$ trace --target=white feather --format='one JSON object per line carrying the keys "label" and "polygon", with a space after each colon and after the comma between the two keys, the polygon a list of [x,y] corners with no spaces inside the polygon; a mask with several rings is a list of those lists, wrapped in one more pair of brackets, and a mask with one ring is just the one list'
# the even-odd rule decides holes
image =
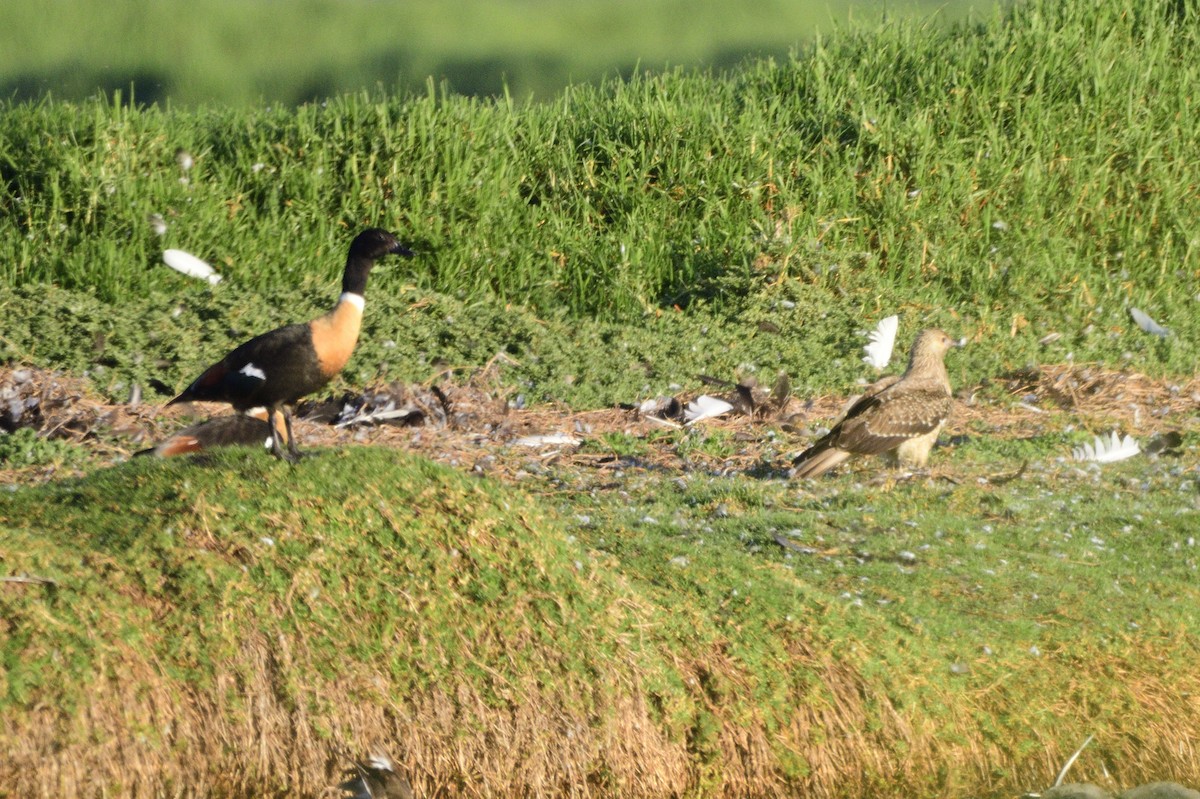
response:
{"label": "white feather", "polygon": [[520,438],[513,441],[513,445],[519,446],[536,447],[556,445],[576,446],[582,442],[578,439],[565,433],[550,433],[552,434],[533,435]]}
{"label": "white feather", "polygon": [[733,405],[723,400],[707,395],[702,395],[686,405],[684,417],[686,425],[691,425],[701,420],[718,416],[726,413],[733,409]]}
{"label": "white feather", "polygon": [[877,370],[883,370],[889,363],[892,353],[898,328],[898,315],[892,315],[881,320],[874,329],[868,335],[869,343],[863,347],[866,354],[862,360]]}
{"label": "white feather", "polygon": [[188,276],[206,280],[212,284],[220,282],[221,276],[215,273],[213,268],[206,262],[188,252],[176,249],[168,249],[163,252],[163,260],[166,265]]}
{"label": "white feather", "polygon": [[410,404],[402,408],[397,408],[393,402],[389,402],[386,407],[373,411],[351,411],[354,415],[339,419],[334,424],[334,428],[343,428],[353,424],[364,424],[384,422],[396,419],[407,419],[415,414],[420,414],[420,410]]}
{"label": "white feather", "polygon": [[1148,315],[1136,307],[1130,307],[1128,310],[1135,323],[1144,331],[1151,334],[1162,337],[1168,336],[1170,331],[1158,323]]}
{"label": "white feather", "polygon": [[1117,431],[1113,431],[1108,439],[1101,436],[1096,436],[1093,444],[1085,444],[1073,450],[1073,455],[1076,460],[1103,463],[1115,462],[1129,458],[1139,454],[1141,450],[1137,441],[1130,435],[1126,435],[1123,439],[1117,435]]}
{"label": "white feather", "polygon": [[378,753],[372,753],[367,762],[369,766],[378,770],[391,771],[395,770],[393,762],[387,755]]}
{"label": "white feather", "polygon": [[658,413],[666,403],[662,398],[654,398],[643,401],[638,407],[639,413],[645,416],[649,416]]}

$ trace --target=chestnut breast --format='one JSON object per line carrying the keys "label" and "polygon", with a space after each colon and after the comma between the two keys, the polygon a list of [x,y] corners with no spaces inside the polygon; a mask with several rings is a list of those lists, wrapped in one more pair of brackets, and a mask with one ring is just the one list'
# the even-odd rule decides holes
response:
{"label": "chestnut breast", "polygon": [[354,350],[360,333],[363,313],[363,300],[359,295],[343,294],[332,311],[310,323],[313,348],[321,374],[327,379],[331,378],[343,369]]}

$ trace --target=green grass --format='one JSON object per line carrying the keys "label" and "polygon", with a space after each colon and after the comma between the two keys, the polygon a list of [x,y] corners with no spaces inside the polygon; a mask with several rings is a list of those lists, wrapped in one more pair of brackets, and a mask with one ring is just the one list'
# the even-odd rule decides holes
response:
{"label": "green grass", "polygon": [[[20,492],[5,500],[4,526],[21,534],[21,550],[45,559],[20,565],[61,580],[65,593],[82,599],[103,590],[100,576],[82,579],[73,547],[113,561],[114,578],[148,595],[117,598],[124,642],[141,649],[162,646],[186,677],[204,682],[236,651],[237,636],[219,626],[184,636],[167,632],[193,624],[198,614],[248,613],[247,625],[301,637],[314,624],[331,637],[314,637],[311,666],[320,673],[338,674],[340,663],[380,660],[401,694],[446,677],[464,663],[459,629],[494,623],[505,605],[520,605],[511,623],[529,626],[535,635],[546,634],[556,626],[536,612],[537,598],[504,589],[511,575],[544,574],[566,612],[575,605],[563,577],[584,553],[553,538],[534,545],[527,555],[510,552],[517,531],[495,514],[511,499],[496,486],[478,486],[444,469],[406,458],[399,468],[386,464],[395,457],[381,452],[332,457],[298,474],[240,451],[200,469],[138,461],[88,481],[64,481],[41,494]],[[63,669],[103,653],[104,645],[84,647],[54,667],[50,649],[38,644],[48,660],[38,660],[24,689],[55,694],[54,706],[71,709],[84,697],[77,677]],[[356,484],[358,468],[395,470],[396,485],[381,492]],[[156,631],[135,622],[149,599],[174,606]],[[56,605],[78,615],[71,624],[85,627],[100,609],[89,603],[58,595]],[[439,598],[424,614],[400,606],[424,594]],[[354,619],[368,628],[344,638],[332,632]],[[260,600],[270,595],[281,601],[300,592],[281,619],[278,606]],[[423,643],[393,629],[397,623],[419,626]],[[29,703],[30,696],[21,691],[9,693],[10,710]],[[435,516],[403,509],[417,503],[443,509]],[[56,506],[55,519],[45,518],[35,505],[40,502]],[[280,481],[288,488],[263,493],[262,481]],[[11,642],[29,654],[30,639]],[[394,649],[399,641],[415,646],[413,650]],[[456,595],[462,603],[441,604]]]}
{"label": "green grass", "polygon": [[[101,707],[114,735],[144,712],[154,733],[140,756],[168,773],[245,775],[254,760],[237,745],[211,749],[203,736],[233,736],[250,700],[302,712],[335,743],[353,734],[385,696],[408,722],[375,731],[385,739],[412,741],[412,718],[425,728],[408,764],[452,780],[469,776],[423,760],[450,746],[471,751],[505,726],[579,718],[580,749],[623,725],[618,709],[634,694],[652,708],[641,720],[686,754],[685,781],[702,793],[749,784],[757,796],[780,779],[831,796],[851,796],[871,785],[880,796],[1007,795],[1049,783],[1046,761],[1059,762],[1090,732],[1100,741],[1079,767],[1102,762],[1125,785],[1173,767],[1175,704],[1158,700],[1194,682],[1195,527],[1200,509],[1193,470],[1168,460],[1083,469],[1042,457],[1016,482],[911,480],[890,487],[864,484],[855,472],[812,484],[685,471],[677,480],[629,464],[619,492],[597,488],[614,476],[552,467],[524,485],[543,500],[383,449],[354,448],[286,466],[257,451],[231,451],[203,465],[145,460],[57,484],[0,494],[0,522],[9,532],[5,571],[55,580],[54,588],[7,586],[0,599],[9,632],[0,648],[6,666],[0,703],[13,736],[35,723],[38,706],[60,709],[50,734],[71,743],[61,758],[97,759],[82,709]],[[154,722],[153,697],[200,691],[186,715],[214,710],[186,767]],[[822,778],[823,735],[805,727],[805,718],[871,730],[849,748],[880,771]],[[250,784],[267,793],[296,768],[306,789],[325,778],[320,763],[294,764],[302,743],[269,740],[267,769]],[[422,715],[428,701],[449,691],[480,707],[457,733]],[[135,707],[117,710],[103,680],[115,669],[137,675]],[[996,467],[967,448],[942,453],[957,474],[982,478]],[[591,768],[660,770],[597,742]],[[725,747],[744,736],[766,748],[749,775]],[[249,651],[261,640],[288,657],[262,675]],[[527,755],[515,755],[516,771],[492,786],[516,792]],[[901,712],[909,733],[896,732],[892,712]],[[1125,688],[1114,696],[1112,672]]]}
{"label": "green grass", "polygon": [[[202,314],[247,316],[264,296],[285,320],[298,316],[306,290],[328,300],[352,230],[369,223],[398,229],[422,254],[371,284],[386,305],[422,297],[473,309],[509,305],[586,330],[686,311],[689,318],[727,320],[744,341],[759,321],[772,322],[788,337],[814,337],[825,356],[844,355],[856,329],[893,310],[906,311],[906,327],[938,323],[983,345],[981,357],[1016,367],[1044,355],[1120,363],[1127,353],[1153,371],[1187,371],[1195,359],[1197,257],[1189,225],[1199,209],[1189,157],[1200,137],[1190,98],[1198,67],[1190,55],[1195,26],[1164,1],[1130,15],[1114,4],[1083,12],[1048,2],[1021,5],[992,25],[949,29],[907,22],[825,40],[792,60],[757,62],[722,78],[678,72],[567,90],[553,102],[529,107],[434,93],[425,97],[355,94],[296,109],[129,109],[103,103],[8,105],[0,117],[0,170],[6,187],[0,231],[0,273],[7,285],[54,284],[120,306],[101,315],[148,314],[170,292]],[[159,264],[165,246],[183,247],[212,262],[227,279],[210,294]],[[1137,305],[1174,330],[1165,342],[1141,336],[1125,312]],[[198,160],[184,182],[172,155],[181,145]],[[160,240],[145,221],[149,213],[161,213],[172,227]],[[1047,351],[1035,343],[1052,330],[1065,336]],[[772,296],[804,308],[781,313]]]}
{"label": "green grass", "polygon": [[[751,54],[785,55],[793,46],[852,18],[860,24],[881,17],[884,3],[847,3],[750,1],[734,6],[717,2],[606,0],[496,0],[492,1],[318,0],[286,4],[205,0],[187,4],[122,0],[101,6],[81,0],[14,0],[6,5],[5,25],[0,34],[0,95],[29,99],[49,93],[61,100],[79,101],[99,91],[120,92],[140,103],[251,105],[256,102],[295,104],[376,85],[420,92],[430,76],[462,94],[550,98],[563,86],[670,65],[729,67]],[[959,0],[951,4],[914,0],[889,11],[948,19],[965,17],[971,10],[990,10],[991,3]]]}
{"label": "green grass", "polygon": [[0,464],[7,468],[18,469],[28,466],[57,465],[84,460],[87,451],[82,448],[74,446],[60,439],[51,439],[40,436],[36,431],[30,428],[21,428],[0,438]]}
{"label": "green grass", "polygon": [[[404,276],[380,271],[374,277],[362,341],[349,366],[330,391],[395,380],[426,382],[450,367],[461,380],[500,353],[499,377],[503,385],[531,402],[565,402],[575,407],[601,407],[695,387],[698,373],[730,379],[742,373],[771,382],[780,369],[790,374],[795,392],[804,395],[829,384],[850,385],[863,373],[856,356],[858,321],[841,312],[806,324],[809,334],[804,339],[744,326],[753,318],[774,319],[782,328],[825,312],[801,284],[760,294],[728,308],[650,316],[637,325],[576,318],[561,310],[542,316],[531,309],[508,307],[492,299],[472,303],[397,285]],[[219,354],[258,331],[321,312],[333,289],[310,281],[283,307],[275,307],[273,295],[186,286],[188,293],[177,297],[157,290],[150,298],[111,306],[85,294],[40,286],[0,292],[0,309],[11,321],[0,338],[0,359],[46,364],[88,376],[104,396],[123,402],[134,382],[163,396],[181,388]],[[974,368],[995,374],[995,359],[954,362],[956,380],[975,379]],[[780,297],[797,296],[795,308],[780,310]],[[850,356],[823,364],[828,351]]]}

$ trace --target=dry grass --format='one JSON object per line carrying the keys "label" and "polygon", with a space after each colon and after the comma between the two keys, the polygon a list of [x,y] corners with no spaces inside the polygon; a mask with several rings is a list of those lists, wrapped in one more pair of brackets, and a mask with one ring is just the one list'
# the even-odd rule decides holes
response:
{"label": "dry grass", "polygon": [[[130,654],[109,661],[110,678],[93,692],[83,711],[69,718],[46,706],[32,711],[18,727],[5,722],[2,738],[6,755],[0,773],[7,795],[83,797],[103,794],[140,797],[334,796],[339,773],[365,751],[386,751],[401,765],[421,797],[661,797],[701,795],[718,797],[1013,796],[1028,788],[1046,786],[1071,753],[1054,728],[1029,727],[1011,718],[1012,741],[979,736],[977,713],[1003,720],[1026,699],[1046,696],[1043,673],[1012,671],[972,697],[945,696],[955,715],[932,725],[928,716],[897,707],[862,679],[853,666],[821,653],[797,651],[797,663],[818,664],[823,701],[796,706],[787,726],[769,731],[760,719],[727,719],[718,705],[720,757],[711,763],[698,761],[686,742],[665,737],[636,674],[615,663],[600,668],[594,686],[575,686],[612,705],[605,722],[561,709],[577,705],[577,699],[545,691],[533,681],[511,686],[512,703],[498,707],[463,684],[439,685],[418,696],[387,697],[368,664],[335,685],[303,693],[299,704],[281,701],[280,686],[304,671],[303,644],[255,639],[245,641],[240,658],[254,664],[255,681],[232,684],[233,676],[219,673],[213,690],[178,696],[156,666]],[[1081,666],[1080,676],[1053,687],[1062,702],[1045,710],[1047,717],[1076,718],[1079,692],[1095,692],[1094,668],[1115,672],[1110,696],[1094,696],[1096,702],[1118,703],[1137,727],[1136,736],[1097,719],[1098,743],[1086,750],[1076,769],[1111,774],[1114,786],[1149,780],[1165,773],[1200,774],[1200,756],[1185,735],[1200,708],[1200,678],[1166,684],[1141,659],[1155,653],[1138,652],[1134,661],[1099,658]],[[742,676],[738,665],[713,652],[705,661],[676,664],[687,679],[727,681],[735,690]],[[781,751],[808,764],[808,773],[797,779],[780,771]],[[317,719],[305,706],[328,707],[332,712]]]}

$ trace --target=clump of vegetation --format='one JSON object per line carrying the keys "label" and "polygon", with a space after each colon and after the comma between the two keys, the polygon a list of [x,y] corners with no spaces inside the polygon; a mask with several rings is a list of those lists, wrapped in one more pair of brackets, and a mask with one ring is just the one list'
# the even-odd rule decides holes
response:
{"label": "clump of vegetation", "polygon": [[62,440],[46,438],[30,428],[22,428],[11,432],[0,431],[0,463],[6,468],[21,468],[27,466],[35,466],[77,459],[82,452],[79,448]]}

